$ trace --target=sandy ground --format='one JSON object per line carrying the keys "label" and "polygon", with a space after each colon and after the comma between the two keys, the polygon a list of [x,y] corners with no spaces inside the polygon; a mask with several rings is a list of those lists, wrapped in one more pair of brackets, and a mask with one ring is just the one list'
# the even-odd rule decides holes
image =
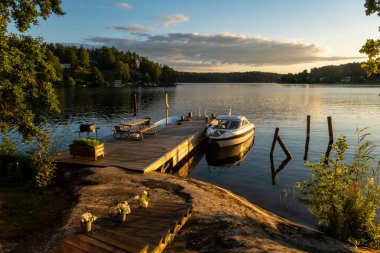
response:
{"label": "sandy ground", "polygon": [[317,231],[296,224],[281,218],[262,209],[242,198],[226,190],[201,181],[159,173],[139,174],[131,174],[114,167],[102,168],[76,169],[65,175],[66,181],[70,182],[77,197],[73,207],[64,214],[62,225],[40,234],[32,236],[14,248],[13,252],[46,252],[68,235],[80,231],[79,223],[81,214],[88,211],[100,217],[104,217],[110,214],[117,203],[127,200],[132,205],[132,209],[137,207],[133,198],[145,190],[149,192],[151,200],[158,201],[166,199],[172,201],[191,204],[193,208],[193,216],[179,233],[170,247],[166,248],[166,252],[378,252],[370,249],[355,248],[328,237]]}

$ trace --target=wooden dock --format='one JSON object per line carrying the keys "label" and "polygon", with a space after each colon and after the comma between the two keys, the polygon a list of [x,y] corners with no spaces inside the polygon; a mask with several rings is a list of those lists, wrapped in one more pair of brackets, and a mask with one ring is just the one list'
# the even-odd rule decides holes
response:
{"label": "wooden dock", "polygon": [[68,237],[60,244],[48,253],[85,253],[89,252],[94,253],[117,252],[133,253],[142,252],[153,252],[155,253],[162,252],[165,248],[174,238],[174,237],[191,216],[191,210],[188,204],[168,202],[161,202],[159,203],[149,203],[149,208],[141,208],[133,210],[125,222],[120,222],[116,217],[99,219],[94,222],[92,231],[88,233],[79,233]]}
{"label": "wooden dock", "polygon": [[204,117],[194,117],[187,121],[182,121],[180,125],[172,125],[165,127],[161,127],[157,129],[156,134],[152,135],[145,134],[144,139],[140,141],[136,140],[116,139],[109,137],[104,140],[105,150],[105,157],[95,160],[88,157],[77,157],[73,158],[68,151],[57,154],[55,158],[58,164],[69,165],[79,165],[97,167],[101,167],[114,166],[133,171],[144,173],[157,170],[165,171],[168,167],[173,167],[190,154],[205,138],[205,132],[207,125]]}

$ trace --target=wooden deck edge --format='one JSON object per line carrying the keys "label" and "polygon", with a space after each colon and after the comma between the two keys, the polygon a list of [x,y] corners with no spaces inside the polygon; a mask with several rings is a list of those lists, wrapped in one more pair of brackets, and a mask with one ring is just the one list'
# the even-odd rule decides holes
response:
{"label": "wooden deck edge", "polygon": [[[174,156],[177,152],[177,151],[181,146],[188,145],[188,143],[192,140],[196,138],[197,140],[195,144],[191,150],[188,150],[188,153],[197,148],[202,141],[206,138],[204,135],[201,138],[197,137],[201,134],[200,133],[204,131],[205,127],[201,129],[196,130],[193,134],[181,142],[162,156],[147,166],[145,170],[142,172],[145,173],[150,172],[158,170],[160,166],[164,164],[174,157]],[[177,162],[175,163],[179,163],[183,158]],[[174,155],[171,154],[173,153]]]}
{"label": "wooden deck edge", "polygon": [[173,227],[169,229],[167,234],[161,239],[157,247],[152,250],[151,253],[159,253],[163,252],[166,247],[172,242],[173,242],[175,237],[183,226],[185,225],[187,221],[191,218],[192,214],[192,209],[190,208],[189,207],[187,211],[181,219],[177,221]]}

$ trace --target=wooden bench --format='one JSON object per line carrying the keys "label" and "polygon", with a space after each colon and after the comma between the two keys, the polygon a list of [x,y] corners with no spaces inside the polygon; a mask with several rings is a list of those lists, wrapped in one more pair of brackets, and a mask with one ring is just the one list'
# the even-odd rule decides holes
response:
{"label": "wooden bench", "polygon": [[157,125],[149,125],[145,126],[137,130],[136,133],[139,133],[141,137],[140,138],[141,141],[143,138],[143,133],[146,132],[151,131],[152,134],[155,134],[156,133],[156,129],[155,129]]}

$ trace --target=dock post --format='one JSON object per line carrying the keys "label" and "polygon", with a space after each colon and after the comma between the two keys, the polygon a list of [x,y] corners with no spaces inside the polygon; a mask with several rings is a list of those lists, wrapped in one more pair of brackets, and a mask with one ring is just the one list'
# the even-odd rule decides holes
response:
{"label": "dock post", "polygon": [[282,149],[285,153],[286,154],[288,159],[291,159],[292,157],[291,153],[290,153],[285,144],[282,140],[279,134],[277,137],[277,141],[278,141]]}
{"label": "dock post", "polygon": [[209,123],[209,117],[207,116],[205,116],[205,122],[208,123]]}
{"label": "dock post", "polygon": [[331,116],[329,116],[327,117],[328,123],[329,138],[329,142],[333,142],[333,131],[332,124],[332,120]]}
{"label": "dock post", "polygon": [[137,96],[135,92],[134,97],[134,116],[138,115],[137,114]]}
{"label": "dock post", "polygon": [[216,117],[215,113],[211,113],[211,118],[213,119],[217,118]]}
{"label": "dock post", "polygon": [[168,99],[168,95],[166,92],[165,96],[166,94],[166,126],[168,126],[168,112],[169,108]]}
{"label": "dock post", "polygon": [[275,148],[276,141],[278,136],[279,128],[276,128],[274,135],[272,145],[271,150],[270,152],[272,156]]}
{"label": "dock post", "polygon": [[192,112],[188,112],[188,117],[189,119],[192,118]]}
{"label": "dock post", "polygon": [[309,145],[310,139],[310,115],[307,115],[307,123],[306,140],[305,147],[304,160],[306,161],[308,158]]}

